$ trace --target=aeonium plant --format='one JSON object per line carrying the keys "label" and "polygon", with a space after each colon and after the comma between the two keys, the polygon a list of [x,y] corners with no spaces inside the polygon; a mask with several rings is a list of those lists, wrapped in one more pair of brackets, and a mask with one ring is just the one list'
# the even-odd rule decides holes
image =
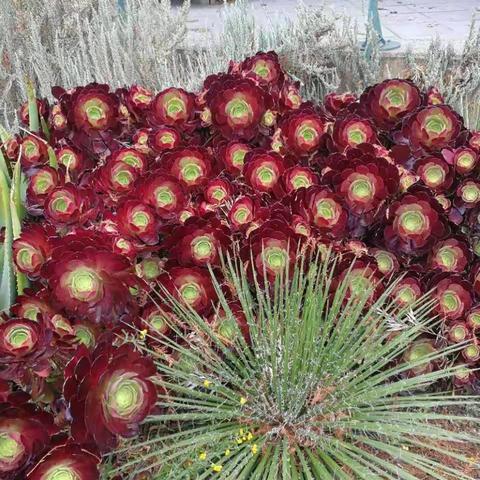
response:
{"label": "aeonium plant", "polygon": [[[53,102],[32,97],[20,110],[21,132],[1,139],[0,180],[9,187],[1,172],[14,172],[10,183],[19,214],[2,233],[14,264],[2,278],[10,281],[7,294],[0,297],[6,309],[0,318],[0,377],[12,390],[23,391],[55,417],[64,433],[71,437],[68,448],[51,444],[52,459],[83,449],[96,455],[108,452],[122,435],[134,435],[153,404],[146,377],[117,402],[110,392],[102,411],[84,408],[84,392],[71,391],[72,378],[101,399],[107,385],[83,371],[84,365],[99,365],[97,373],[107,378],[121,340],[133,332],[151,350],[187,365],[195,363],[186,351],[171,352],[156,337],[177,341],[176,332],[188,333],[168,304],[151,297],[161,284],[171,295],[208,321],[223,345],[231,347],[235,338],[252,339],[239,300],[227,297],[234,320],[221,300],[232,288],[227,277],[222,279],[221,256],[236,252],[251,286],[255,279],[272,283],[286,267],[292,272],[299,252],[330,248],[345,256],[335,275],[341,283],[351,265],[355,279],[345,297],[352,298],[374,280],[386,283],[393,276],[400,278],[391,292],[392,301],[405,309],[433,289],[439,322],[422,335],[422,345],[412,353],[453,346],[448,361],[463,368],[452,373],[450,389],[478,390],[480,281],[480,194],[479,171],[480,133],[468,130],[463,121],[444,101],[437,88],[422,91],[409,80],[389,79],[365,90],[361,95],[331,92],[320,104],[303,99],[299,85],[283,69],[275,52],[260,52],[242,61],[229,64],[228,71],[208,76],[197,93],[171,86],[158,93],[138,84],[117,89],[95,83],[68,89],[53,87]],[[11,302],[15,272],[19,295]],[[121,420],[122,404],[133,417]],[[219,293],[212,280],[211,269],[222,287]],[[434,361],[427,369],[433,373],[441,366]],[[140,399],[139,410],[128,403]],[[372,301],[384,294],[378,287]],[[26,210],[25,222],[17,221]],[[24,193],[25,205],[17,205]]]}

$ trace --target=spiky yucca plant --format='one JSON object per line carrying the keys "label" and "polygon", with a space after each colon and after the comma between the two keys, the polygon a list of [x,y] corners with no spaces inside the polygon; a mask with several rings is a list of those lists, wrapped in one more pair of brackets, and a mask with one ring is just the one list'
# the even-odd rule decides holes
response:
{"label": "spiky yucca plant", "polygon": [[[473,397],[456,398],[447,393],[428,393],[432,383],[452,375],[457,367],[447,367],[415,376],[408,373],[426,362],[440,363],[448,350],[411,355],[409,364],[401,360],[406,350],[432,323],[432,299],[425,297],[409,307],[401,309],[391,300],[394,283],[374,300],[372,282],[361,280],[350,271],[339,283],[334,273],[338,258],[332,255],[317,256],[309,261],[302,259],[272,285],[255,274],[253,280],[238,261],[229,257],[223,268],[224,282],[214,281],[221,309],[225,312],[221,325],[206,321],[185,305],[177,302],[160,287],[159,296],[169,303],[177,320],[169,325],[175,334],[155,337],[156,348],[143,347],[156,358],[162,393],[158,400],[159,413],[147,418],[147,439],[117,451],[119,458],[127,458],[114,473],[123,473],[128,478],[175,479],[342,479],[473,479],[455,468],[469,461],[459,451],[467,445],[479,444],[479,439],[461,430],[466,422],[475,426],[479,420],[445,412],[454,405],[476,403]],[[251,342],[247,343],[229,303],[233,298],[240,303],[248,323]],[[391,318],[399,325],[409,325],[392,333]]]}

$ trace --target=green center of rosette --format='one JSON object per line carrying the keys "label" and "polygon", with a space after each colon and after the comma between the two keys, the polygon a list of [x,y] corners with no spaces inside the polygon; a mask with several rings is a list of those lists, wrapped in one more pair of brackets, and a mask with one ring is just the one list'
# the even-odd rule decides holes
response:
{"label": "green center of rosette", "polygon": [[82,267],[70,272],[67,281],[71,295],[76,299],[80,301],[87,302],[97,299],[102,294],[102,281],[97,272],[90,268]]}
{"label": "green center of rosette", "polygon": [[214,251],[214,247],[211,240],[208,236],[201,236],[195,238],[192,243],[193,250],[195,257],[201,258],[210,257]]}

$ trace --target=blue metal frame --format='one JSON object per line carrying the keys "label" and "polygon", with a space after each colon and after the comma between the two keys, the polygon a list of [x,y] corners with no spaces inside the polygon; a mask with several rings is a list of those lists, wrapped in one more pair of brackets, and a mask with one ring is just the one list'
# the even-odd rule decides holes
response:
{"label": "blue metal frame", "polygon": [[[383,35],[378,7],[378,0],[369,0],[368,18],[368,22],[372,27],[378,38],[380,50],[383,51],[387,51],[394,50],[400,48],[400,43],[394,40],[386,40]],[[361,43],[361,49],[364,50],[368,49],[367,47],[368,39]]]}

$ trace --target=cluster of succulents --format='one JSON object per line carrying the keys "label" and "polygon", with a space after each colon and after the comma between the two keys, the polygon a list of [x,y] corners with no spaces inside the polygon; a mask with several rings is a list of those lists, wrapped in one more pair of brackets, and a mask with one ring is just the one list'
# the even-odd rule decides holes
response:
{"label": "cluster of succulents", "polygon": [[[298,86],[282,69],[275,53],[269,51],[230,65],[227,73],[208,76],[198,94],[171,87],[157,94],[137,85],[113,91],[106,85],[92,84],[67,90],[53,87],[54,103],[36,100],[44,131],[18,134],[2,145],[3,155],[13,163],[18,159],[28,180],[26,203],[28,218],[12,248],[16,269],[27,276],[31,284],[0,322],[0,378],[5,379],[5,419],[0,422],[0,473],[15,478],[50,479],[57,469],[78,468],[77,479],[93,479],[99,454],[112,450],[120,438],[137,434],[139,424],[154,407],[158,386],[151,382],[156,372],[152,360],[121,344],[123,333],[135,331],[155,350],[155,335],[168,335],[173,315],[167,306],[153,300],[151,292],[159,286],[209,320],[225,340],[236,331],[223,319],[209,269],[218,272],[224,253],[238,252],[247,272],[256,272],[267,284],[309,249],[326,248],[345,253],[347,261],[337,264],[339,280],[349,269],[359,273],[352,290],[375,282],[379,292],[387,277],[403,275],[394,292],[397,303],[407,305],[432,289],[441,321],[435,334],[421,338],[407,352],[414,359],[444,343],[469,342],[454,361],[466,366],[453,382],[459,386],[475,384],[480,351],[476,333],[480,327],[480,191],[479,171],[480,133],[466,130],[461,117],[445,104],[436,88],[422,93],[410,80],[389,79],[366,90],[359,98],[351,94],[329,94],[321,106],[301,99]],[[43,413],[32,409],[28,402],[16,405],[19,390],[45,406]],[[234,297],[230,298],[243,334],[248,339],[248,326]],[[20,110],[21,121],[28,126],[30,110],[26,104]]]}

